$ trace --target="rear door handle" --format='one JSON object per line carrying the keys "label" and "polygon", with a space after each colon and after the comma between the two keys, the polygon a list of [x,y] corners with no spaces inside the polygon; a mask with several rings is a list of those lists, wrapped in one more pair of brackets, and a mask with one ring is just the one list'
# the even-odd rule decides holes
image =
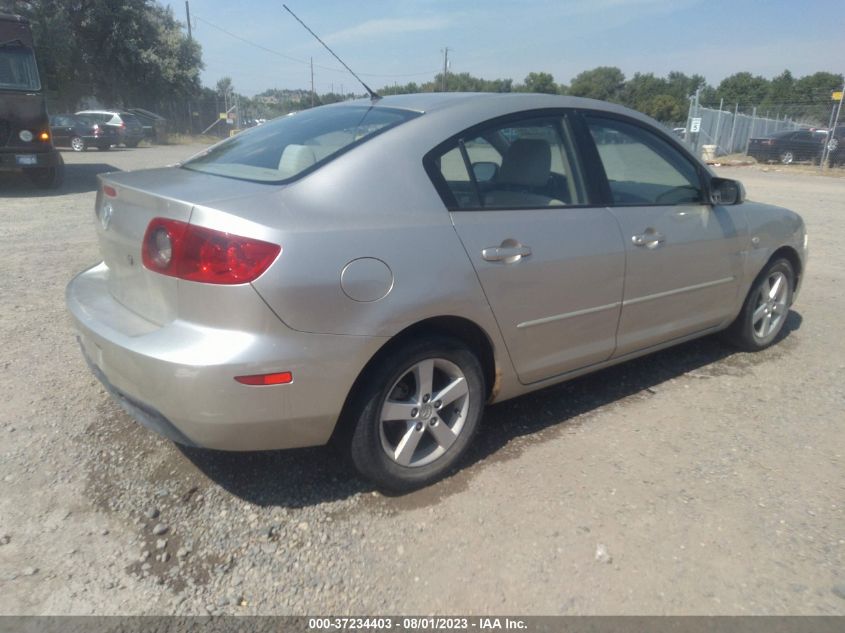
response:
{"label": "rear door handle", "polygon": [[482,257],[487,261],[502,261],[505,263],[513,263],[523,258],[531,255],[531,249],[523,245],[518,246],[506,246],[490,247],[482,249]]}
{"label": "rear door handle", "polygon": [[644,247],[650,249],[655,249],[666,240],[666,237],[662,234],[651,228],[648,228],[644,233],[632,236],[632,242],[635,246]]}

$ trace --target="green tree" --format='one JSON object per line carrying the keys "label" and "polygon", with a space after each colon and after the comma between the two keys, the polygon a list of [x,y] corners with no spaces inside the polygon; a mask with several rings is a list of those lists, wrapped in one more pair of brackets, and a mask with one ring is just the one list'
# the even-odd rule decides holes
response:
{"label": "green tree", "polygon": [[530,72],[526,77],[520,91],[536,93],[555,94],[559,94],[559,89],[552,74],[541,72]]}
{"label": "green tree", "polygon": [[766,95],[761,105],[784,112],[796,104],[797,98],[794,78],[789,70],[785,70],[784,72],[770,80]]}
{"label": "green tree", "polygon": [[37,50],[46,77],[55,79],[59,102],[64,108],[73,109],[82,97],[92,96],[109,105],[118,106],[133,105],[152,107],[166,100],[198,93],[200,88],[199,73],[203,66],[199,44],[185,37],[171,10],[152,0],[33,0],[16,3],[16,9],[31,20]]}
{"label": "green tree", "polygon": [[684,104],[678,101],[676,97],[666,94],[660,94],[652,97],[646,102],[643,108],[637,108],[642,112],[662,122],[676,122],[682,120],[685,115],[685,111]]}
{"label": "green tree", "polygon": [[594,69],[582,72],[573,79],[568,89],[568,94],[575,96],[585,97],[602,100],[619,102],[621,97],[625,82],[625,76],[619,68],[613,67],[598,67]]}
{"label": "green tree", "polygon": [[816,73],[802,77],[795,82],[795,96],[801,103],[801,108],[795,113],[798,117],[824,125],[828,124],[833,105],[831,97],[833,91],[843,90],[843,75],[826,72],[816,72]]}
{"label": "green tree", "polygon": [[716,96],[724,99],[726,104],[739,104],[741,110],[760,104],[767,94],[770,82],[761,76],[754,76],[748,72],[738,72],[722,80],[716,90]]}

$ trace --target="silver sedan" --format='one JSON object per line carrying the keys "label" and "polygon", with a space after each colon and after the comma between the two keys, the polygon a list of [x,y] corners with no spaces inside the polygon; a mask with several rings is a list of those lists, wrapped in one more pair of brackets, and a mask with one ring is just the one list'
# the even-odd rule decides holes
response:
{"label": "silver sedan", "polygon": [[788,210],[746,201],[741,183],[717,177],[659,124],[629,109],[597,101],[542,95],[424,94],[348,102],[288,115],[219,143],[176,167],[102,175],[94,211],[103,261],[78,275],[67,287],[67,300],[85,357],[108,391],[141,423],[179,443],[225,450],[279,449],[339,442],[359,471],[385,489],[402,491],[428,484],[453,469],[472,440],[485,406],[719,330],[745,350],[761,350],[778,339],[804,274],[808,242],[802,218]]}

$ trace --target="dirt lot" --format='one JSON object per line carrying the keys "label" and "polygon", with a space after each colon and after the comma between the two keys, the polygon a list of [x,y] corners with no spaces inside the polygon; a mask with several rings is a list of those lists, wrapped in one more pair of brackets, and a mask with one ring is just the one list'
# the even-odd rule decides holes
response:
{"label": "dirt lot", "polygon": [[64,305],[63,289],[72,275],[98,260],[92,221],[96,172],[173,163],[200,148],[182,146],[64,155],[68,165],[67,185],[55,195],[42,195],[7,180],[0,181],[0,249],[3,265],[0,319],[0,614],[226,613],[845,614],[845,339],[840,332],[845,306],[845,179],[820,177],[802,170],[721,169],[720,173],[744,180],[750,198],[790,207],[803,214],[809,227],[811,259],[806,283],[780,343],[762,354],[742,354],[709,338],[490,408],[467,467],[447,481],[401,498],[383,497],[348,472],[328,449],[237,455],[181,450],[137,426],[111,402],[83,364]]}

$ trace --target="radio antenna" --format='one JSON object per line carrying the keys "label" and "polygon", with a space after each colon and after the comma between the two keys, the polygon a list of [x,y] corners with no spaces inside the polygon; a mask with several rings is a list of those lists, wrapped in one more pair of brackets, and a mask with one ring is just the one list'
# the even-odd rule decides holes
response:
{"label": "radio antenna", "polygon": [[346,64],[340,59],[338,55],[309,28],[287,5],[283,4],[283,8],[289,13],[324,47],[343,65],[345,69],[351,73],[362,85],[369,94],[372,101],[382,98],[374,91]]}

